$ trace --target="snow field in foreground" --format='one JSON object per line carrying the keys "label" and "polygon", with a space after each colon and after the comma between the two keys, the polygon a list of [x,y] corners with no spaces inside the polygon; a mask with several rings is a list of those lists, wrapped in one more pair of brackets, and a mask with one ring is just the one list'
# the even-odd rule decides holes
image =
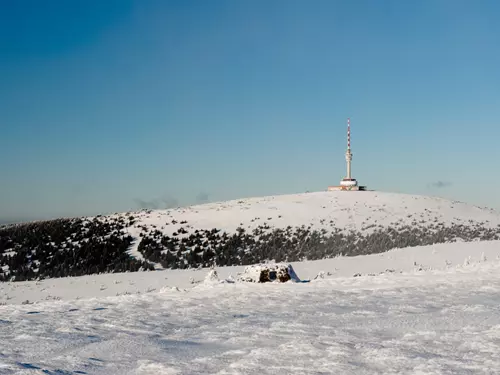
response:
{"label": "snow field in foreground", "polygon": [[[309,277],[343,263],[336,276],[313,280],[309,283],[261,284],[200,282],[187,289],[172,288],[164,281],[179,279],[179,285],[195,273],[203,281],[208,271],[172,271],[141,273],[149,276],[160,277],[163,287],[147,293],[74,300],[75,285],[68,282],[79,279],[96,280],[97,285],[122,278],[117,287],[139,274],[104,275],[46,281],[66,286],[64,300],[22,305],[11,304],[0,307],[0,374],[331,374],[495,374],[500,366],[498,351],[500,340],[500,278],[499,241],[491,242],[450,244],[402,250],[371,256],[298,263],[294,266],[299,277]],[[392,265],[405,266],[409,272],[353,277],[351,273],[362,270],[383,271]],[[13,289],[16,301],[26,297],[28,286]],[[453,256],[458,260],[447,266],[441,263]],[[219,277],[226,277],[229,269],[219,269]],[[440,269],[427,269],[434,262],[441,265]],[[23,284],[40,287],[45,283],[28,282]],[[100,288],[86,293],[100,296]],[[414,268],[413,259],[423,266]],[[350,273],[349,277],[341,277],[342,272]]]}
{"label": "snow field in foreground", "polygon": [[161,292],[86,300],[47,302],[31,305],[10,305],[0,307],[0,374],[307,374],[494,374],[500,367],[498,344],[500,340],[500,261],[494,260],[459,268],[416,274],[401,274],[316,280],[306,284],[201,284],[187,291],[165,288]]}

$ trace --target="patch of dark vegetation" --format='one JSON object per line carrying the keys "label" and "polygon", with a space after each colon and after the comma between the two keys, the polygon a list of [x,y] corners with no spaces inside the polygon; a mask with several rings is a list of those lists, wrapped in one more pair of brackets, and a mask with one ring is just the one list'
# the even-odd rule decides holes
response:
{"label": "patch of dark vegetation", "polygon": [[125,230],[131,220],[127,217],[112,218],[108,217],[97,217],[91,220],[79,219],[63,219],[6,226],[0,228],[0,281],[19,281],[114,272],[137,271],[141,269],[151,269],[154,267],[147,262],[135,259],[127,253],[133,239]]}
{"label": "patch of dark vegetation", "polygon": [[161,263],[164,268],[177,269],[208,267],[213,265],[222,266],[248,265],[273,260],[280,262],[292,262],[306,260],[315,260],[340,256],[353,256],[380,253],[396,248],[430,245],[460,240],[467,242],[481,240],[491,240],[500,239],[500,229],[485,228],[482,223],[463,225],[455,224],[447,227],[442,223],[433,223],[426,226],[401,226],[375,229],[372,233],[354,232],[344,232],[338,228],[333,228],[329,231],[323,230],[319,231],[303,226],[298,228],[272,229],[266,224],[259,226],[249,234],[241,227],[232,235],[216,229],[208,230],[198,230],[186,237],[164,235],[159,231],[153,231],[142,237],[138,249],[147,260]]}

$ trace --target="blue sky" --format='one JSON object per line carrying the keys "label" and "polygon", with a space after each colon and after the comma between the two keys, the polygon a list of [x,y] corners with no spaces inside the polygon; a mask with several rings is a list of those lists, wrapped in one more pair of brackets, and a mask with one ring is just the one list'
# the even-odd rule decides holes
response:
{"label": "blue sky", "polygon": [[82,215],[129,210],[144,205],[186,204],[251,196],[322,190],[344,177],[345,118],[352,117],[353,175],[362,183],[378,190],[443,196],[500,209],[498,162],[500,158],[500,25],[497,21],[500,5],[497,1],[293,1],[289,0],[133,1],[24,1],[0,1],[0,220]]}

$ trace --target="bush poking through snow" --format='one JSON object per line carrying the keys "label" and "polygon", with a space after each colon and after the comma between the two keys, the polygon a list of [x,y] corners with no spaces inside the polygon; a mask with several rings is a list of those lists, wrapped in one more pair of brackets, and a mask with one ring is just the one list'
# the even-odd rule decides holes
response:
{"label": "bush poking through snow", "polygon": [[320,271],[314,279],[316,280],[317,279],[324,279],[325,277],[325,273],[324,271]]}

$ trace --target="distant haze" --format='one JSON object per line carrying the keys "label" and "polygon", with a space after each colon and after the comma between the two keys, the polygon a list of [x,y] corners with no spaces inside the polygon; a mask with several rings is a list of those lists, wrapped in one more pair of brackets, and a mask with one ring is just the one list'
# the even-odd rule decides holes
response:
{"label": "distant haze", "polygon": [[37,219],[0,219],[0,225],[10,224],[26,222],[35,220]]}

